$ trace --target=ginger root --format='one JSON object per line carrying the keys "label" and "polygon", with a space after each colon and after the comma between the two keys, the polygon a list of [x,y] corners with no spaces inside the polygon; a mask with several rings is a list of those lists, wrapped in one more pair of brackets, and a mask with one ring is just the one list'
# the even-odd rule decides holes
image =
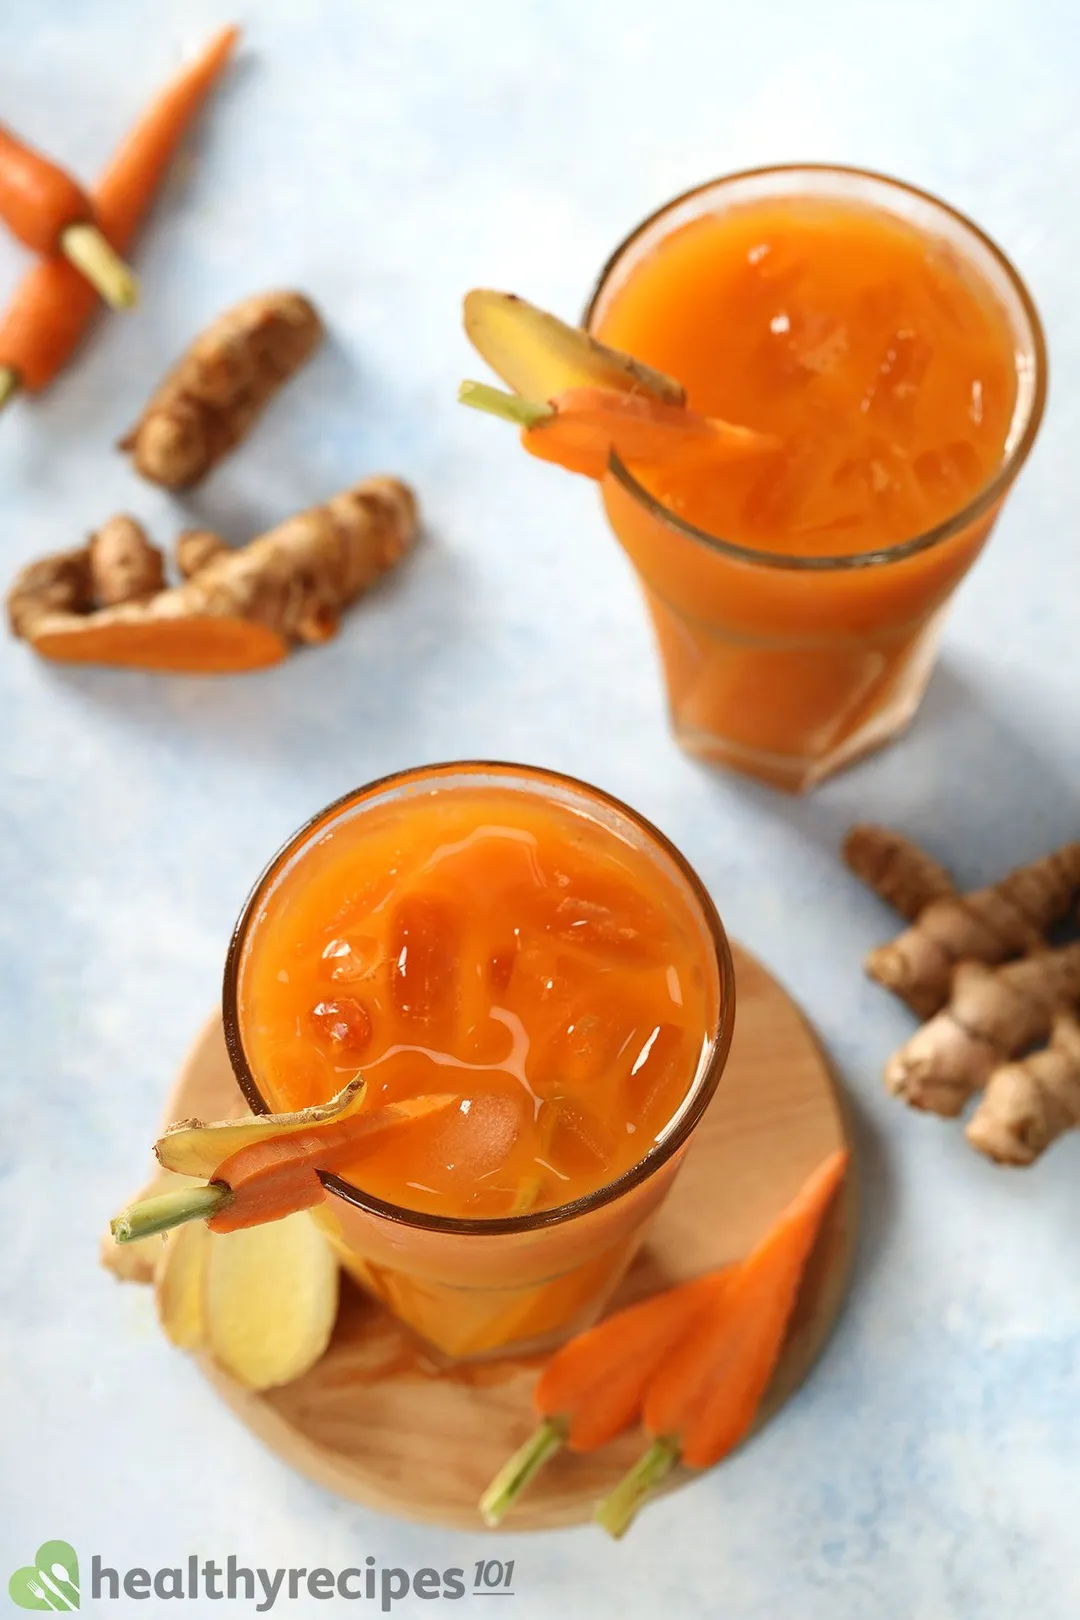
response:
{"label": "ginger root", "polygon": [[[956,965],[966,960],[993,964],[1043,946],[1045,930],[1064,915],[1080,881],[1080,842],[1074,842],[1027,866],[1018,868],[994,885],[966,894],[942,892],[917,909],[911,926],[891,942],[868,953],[866,973],[899,996],[920,1016],[928,1019],[946,1003]],[[844,851],[850,866],[882,893],[896,893],[905,905],[897,907],[909,918],[924,884],[940,887],[947,874],[927,857],[920,865],[921,852],[885,829],[854,828]]]}
{"label": "ginger root", "polygon": [[951,1117],[960,1113],[968,1100],[1003,1062],[1046,1036],[1056,1015],[1080,997],[1080,946],[1080,942],[1057,950],[1049,950],[994,968],[975,961],[963,961],[955,970],[949,1006],[928,1021],[891,1057],[885,1068],[886,1088],[915,1107]]}
{"label": "ginger root", "polygon": [[525,399],[547,400],[565,389],[586,386],[614,389],[680,406],[686,403],[686,390],[680,382],[627,354],[602,344],[580,327],[572,326],[516,295],[489,289],[472,289],[465,297],[463,308],[464,330],[477,351],[506,384]]}
{"label": "ginger root", "polygon": [[980,1152],[1000,1164],[1023,1166],[1031,1164],[1063,1133],[1080,1125],[1080,1023],[1072,1013],[1061,1013],[1054,1022],[1049,1045],[1018,1062],[1002,1065],[991,1074],[984,1094],[965,1131],[967,1141]]}
{"label": "ginger root", "polygon": [[407,486],[390,476],[371,478],[294,517],[240,549],[210,548],[203,535],[201,563],[182,585],[162,590],[145,601],[127,601],[92,611],[94,596],[90,548],[45,559],[22,571],[8,595],[11,628],[42,656],[59,661],[133,667],[159,672],[228,673],[258,669],[281,661],[294,643],[317,643],[334,636],[342,611],[410,549],[417,530],[415,499]]}
{"label": "ginger root", "polygon": [[[321,1359],[328,1346],[337,1315],[339,1295],[339,1267],[328,1240],[306,1211],[299,1211],[270,1226],[256,1227],[219,1238],[206,1231],[194,1243],[203,1250],[201,1327],[206,1348],[213,1360],[247,1389],[264,1390],[296,1381]],[[197,1325],[187,1322],[189,1333]]]}
{"label": "ginger root", "polygon": [[247,435],[277,389],[311,356],[324,332],[319,315],[308,299],[295,291],[277,291],[249,297],[217,318],[191,345],[155,392],[138,423],[120,442],[120,449],[131,452],[136,470],[147,480],[174,490],[193,486]]}
{"label": "ginger root", "polygon": [[158,1318],[165,1335],[175,1347],[188,1351],[197,1351],[205,1347],[206,1329],[203,1295],[209,1235],[204,1225],[196,1223],[176,1228],[157,1240],[158,1258],[152,1275]]}
{"label": "ginger root", "polygon": [[325,1353],[338,1312],[339,1267],[327,1239],[304,1211],[274,1225],[217,1238],[199,1223],[180,1227],[158,1242],[158,1259],[153,1278],[158,1319],[167,1338],[176,1348],[206,1356],[247,1389],[263,1390],[291,1382],[310,1369]]}

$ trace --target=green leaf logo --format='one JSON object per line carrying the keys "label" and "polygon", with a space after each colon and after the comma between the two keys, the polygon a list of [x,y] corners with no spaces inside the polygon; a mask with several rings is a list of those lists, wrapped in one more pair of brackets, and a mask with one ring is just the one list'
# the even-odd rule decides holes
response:
{"label": "green leaf logo", "polygon": [[61,1612],[80,1609],[78,1557],[70,1544],[60,1540],[50,1540],[38,1547],[34,1564],[16,1570],[9,1580],[9,1594],[13,1602],[22,1609]]}

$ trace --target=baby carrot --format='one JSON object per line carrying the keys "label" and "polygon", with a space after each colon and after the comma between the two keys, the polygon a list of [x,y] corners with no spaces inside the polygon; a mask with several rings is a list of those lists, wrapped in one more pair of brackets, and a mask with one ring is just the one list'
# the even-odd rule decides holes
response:
{"label": "baby carrot", "polygon": [[[136,123],[100,177],[92,195],[97,225],[117,252],[126,252],[152,203],[180,141],[229,60],[240,30],[230,26],[217,34],[198,57],[178,71]],[[0,407],[20,388],[35,393],[48,385],[70,358],[97,306],[96,294],[82,275],[64,260],[56,257],[37,265],[23,280],[0,321]]]}
{"label": "baby carrot", "polygon": [[17,138],[12,132],[0,124],[0,217],[20,242],[43,255],[63,254],[82,274],[102,298],[114,308],[131,307],[137,300],[137,280],[109,243],[96,222],[92,202],[79,184],[56,164]]}
{"label": "baby carrot", "polygon": [[753,1252],[737,1267],[726,1290],[716,1298],[669,1357],[665,1358],[645,1394],[642,1413],[644,1426],[655,1442],[596,1509],[596,1520],[615,1538],[623,1535],[648,1496],[679,1460],[697,1469],[710,1467],[731,1451],[749,1432],[777,1363],[806,1264],[827,1209],[845,1173],[849,1155],[837,1149],[814,1172]]}
{"label": "baby carrot", "polygon": [[549,1359],[533,1390],[533,1406],[541,1424],[501,1469],[480,1501],[480,1510],[488,1525],[497,1525],[514,1500],[563,1444],[578,1452],[589,1452],[609,1442],[638,1418],[645,1390],[661,1362],[726,1286],[727,1270],[706,1274],[617,1312],[568,1342]]}

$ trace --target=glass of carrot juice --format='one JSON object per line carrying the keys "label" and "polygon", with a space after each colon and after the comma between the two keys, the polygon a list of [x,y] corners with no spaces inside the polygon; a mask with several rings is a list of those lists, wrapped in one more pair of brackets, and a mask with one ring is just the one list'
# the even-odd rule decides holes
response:
{"label": "glass of carrot juice", "polygon": [[676,736],[689,751],[798,792],[896,736],[910,721],[925,690],[947,601],[979,553],[1036,436],[1046,396],[1046,354],[1039,319],[1024,283],[1000,250],[970,221],[924,192],[879,175],[845,168],[809,166],[763,169],[718,179],[667,204],[635,230],[608,261],[584,319],[592,334],[680,379],[694,408],[775,435],[776,449],[734,465],[631,472],[614,455],[602,491],[610,524],[636,568],[656,631]]}
{"label": "glass of carrot juice", "polygon": [[617,800],[579,782],[537,768],[472,762],[417,769],[376,782],[330,805],[296,834],[261,876],[237,925],[226,964],[223,1006],[228,1049],[241,1089],[256,1112],[292,1110],[328,1099],[361,1072],[373,1107],[418,1096],[440,1103],[358,1157],[347,1173],[323,1176],[329,1195],[316,1210],[347,1270],[431,1345],[452,1359],[546,1347],[586,1325],[598,1313],[635,1253],[721,1077],[735,1017],[733,971],[724,931],[710,898],[685,860],[655,828]]}

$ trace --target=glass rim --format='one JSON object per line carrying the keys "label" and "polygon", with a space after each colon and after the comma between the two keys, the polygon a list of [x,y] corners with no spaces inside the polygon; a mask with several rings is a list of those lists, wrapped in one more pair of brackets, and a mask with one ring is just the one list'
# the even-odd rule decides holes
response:
{"label": "glass rim", "polygon": [[1030,453],[1041,425],[1047,394],[1048,361],[1045,335],[1036,305],[1020,273],[996,241],[964,213],[930,191],[880,171],[849,165],[826,163],[783,163],[748,168],[721,175],[685,190],[652,211],[622,239],[604,263],[584,311],[581,324],[590,332],[593,316],[609,280],[625,254],[642,235],[680,205],[729,184],[780,175],[838,175],[867,180],[929,203],[977,238],[1004,273],[1018,299],[1031,330],[1034,365],[1034,391],[1023,432],[992,478],[957,512],[915,537],[873,550],[829,556],[808,556],[759,550],[713,534],[686,521],[659,500],[635,478],[613,449],[610,453],[608,470],[622,488],[654,517],[698,544],[744,563],[791,572],[834,572],[880,566],[905,560],[950,539],[985,514],[1008,490]]}
{"label": "glass rim", "polygon": [[336,1173],[316,1172],[325,1189],[355,1207],[396,1224],[431,1232],[473,1236],[494,1236],[523,1233],[565,1223],[609,1204],[644,1183],[686,1144],[713,1097],[726,1064],[734,1026],[735,980],[731,949],[716,906],[696,871],[666,835],[617,797],[566,773],[513,762],[470,759],[437,763],[389,773],[338,797],[303,823],[272,856],[248,894],[230,938],[223,975],[222,1010],[226,1048],[237,1084],[255,1115],[273,1112],[260,1091],[243,1047],[239,1009],[240,966],[249,931],[260,906],[284,861],[303,847],[317,830],[336,821],[345,811],[388,790],[437,777],[467,772],[531,776],[590,798],[625,818],[672,862],[698,908],[710,941],[719,979],[716,1029],[708,1062],[677,1116],[674,1128],[631,1167],[614,1180],[567,1203],[545,1210],[492,1218],[454,1217],[415,1211],[363,1191]]}

